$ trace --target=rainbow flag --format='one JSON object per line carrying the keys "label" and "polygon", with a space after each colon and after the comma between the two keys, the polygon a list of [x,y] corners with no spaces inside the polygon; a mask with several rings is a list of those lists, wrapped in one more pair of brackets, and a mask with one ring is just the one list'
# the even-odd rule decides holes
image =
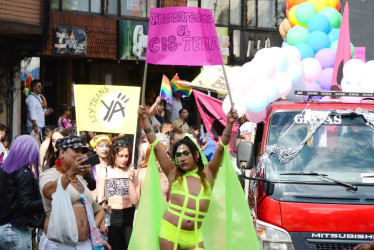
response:
{"label": "rainbow flag", "polygon": [[192,93],[192,89],[191,87],[187,87],[182,84],[185,83],[189,83],[189,82],[182,80],[179,79],[178,74],[176,74],[171,81],[172,92],[177,94],[183,97],[183,96],[187,96],[188,97]]}
{"label": "rainbow flag", "polygon": [[162,99],[166,100],[168,103],[172,105],[173,103],[172,92],[171,88],[170,81],[164,74],[163,76],[160,91],[160,95]]}

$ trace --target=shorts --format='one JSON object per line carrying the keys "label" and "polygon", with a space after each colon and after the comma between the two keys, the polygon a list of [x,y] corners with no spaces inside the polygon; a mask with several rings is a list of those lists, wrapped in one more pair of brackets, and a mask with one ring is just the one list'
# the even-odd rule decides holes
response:
{"label": "shorts", "polygon": [[[201,230],[202,229],[197,229],[197,238],[195,235],[195,231],[193,230],[186,230],[180,229],[179,237],[177,240],[177,227],[174,225],[163,219],[162,218],[159,236],[159,237],[178,244],[179,245],[181,249],[187,249],[198,244],[203,241]],[[194,250],[203,249],[198,247]]]}

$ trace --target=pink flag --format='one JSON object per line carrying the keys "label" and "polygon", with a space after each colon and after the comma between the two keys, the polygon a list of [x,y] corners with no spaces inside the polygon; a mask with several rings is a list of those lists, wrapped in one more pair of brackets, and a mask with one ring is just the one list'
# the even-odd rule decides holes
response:
{"label": "pink flag", "polygon": [[348,1],[347,1],[344,8],[343,16],[341,24],[336,56],[335,60],[333,73],[331,85],[331,91],[341,91],[341,81],[343,77],[343,67],[346,62],[351,59],[351,44],[350,40],[349,21],[349,10]]}
{"label": "pink flag", "polygon": [[211,9],[203,9],[196,7],[171,7],[167,8],[152,8],[150,13],[147,50],[146,57],[146,63],[162,65],[185,65],[192,66],[215,65],[223,65],[223,61],[212,13]]}
{"label": "pink flag", "polygon": [[[217,146],[225,128],[227,123],[226,119],[226,115],[222,109],[222,101],[209,96],[199,91],[193,90],[193,92],[199,112],[203,121],[204,125],[208,132],[210,137]],[[236,122],[233,127],[233,137],[238,131],[238,126]]]}

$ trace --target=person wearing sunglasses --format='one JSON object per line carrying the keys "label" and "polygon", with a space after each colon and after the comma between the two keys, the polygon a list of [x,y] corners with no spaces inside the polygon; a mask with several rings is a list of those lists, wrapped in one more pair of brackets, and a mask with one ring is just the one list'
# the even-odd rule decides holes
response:
{"label": "person wearing sunglasses", "polygon": [[[99,157],[101,163],[94,166],[92,166],[92,172],[97,183],[98,179],[99,174],[100,176],[100,172],[108,166],[108,156],[111,144],[112,144],[111,139],[105,134],[99,134],[101,135],[96,135],[90,142],[90,144],[93,149]],[[97,200],[97,189],[96,189],[92,191],[92,194],[95,200]]]}
{"label": "person wearing sunglasses", "polygon": [[154,148],[155,154],[160,164],[163,171],[168,178],[170,185],[170,197],[169,206],[162,218],[159,236],[159,241],[160,249],[204,249],[204,245],[201,232],[201,228],[202,222],[208,210],[210,202],[212,189],[223,158],[224,148],[229,144],[232,133],[232,129],[234,122],[239,118],[236,110],[230,110],[227,115],[227,124],[225,128],[219,145],[210,162],[208,162],[200,149],[190,136],[185,136],[173,145],[171,160],[158,143],[156,136],[150,125],[148,117],[150,112],[147,107],[143,105],[138,108],[138,113],[143,124],[146,135],[149,142]]}
{"label": "person wearing sunglasses", "polygon": [[137,197],[135,179],[135,171],[133,166],[131,163],[132,153],[131,146],[126,142],[122,140],[112,143],[108,158],[108,167],[105,168],[106,171],[101,171],[98,177],[98,201],[102,201],[108,198],[107,205],[111,207],[110,226],[101,225],[100,230],[104,235],[108,235],[108,241],[113,250],[120,250],[127,249],[131,235],[133,223],[135,207],[134,206],[137,202]]}

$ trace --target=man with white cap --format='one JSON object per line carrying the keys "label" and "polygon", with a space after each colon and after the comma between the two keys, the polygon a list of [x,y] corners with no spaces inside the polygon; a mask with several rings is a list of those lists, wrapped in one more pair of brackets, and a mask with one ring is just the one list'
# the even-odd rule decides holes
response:
{"label": "man with white cap", "polygon": [[252,142],[252,135],[254,131],[253,131],[255,127],[254,123],[250,122],[245,122],[245,123],[241,125],[239,129],[240,131],[240,136],[236,141],[236,147],[237,147],[240,141],[245,141]]}

